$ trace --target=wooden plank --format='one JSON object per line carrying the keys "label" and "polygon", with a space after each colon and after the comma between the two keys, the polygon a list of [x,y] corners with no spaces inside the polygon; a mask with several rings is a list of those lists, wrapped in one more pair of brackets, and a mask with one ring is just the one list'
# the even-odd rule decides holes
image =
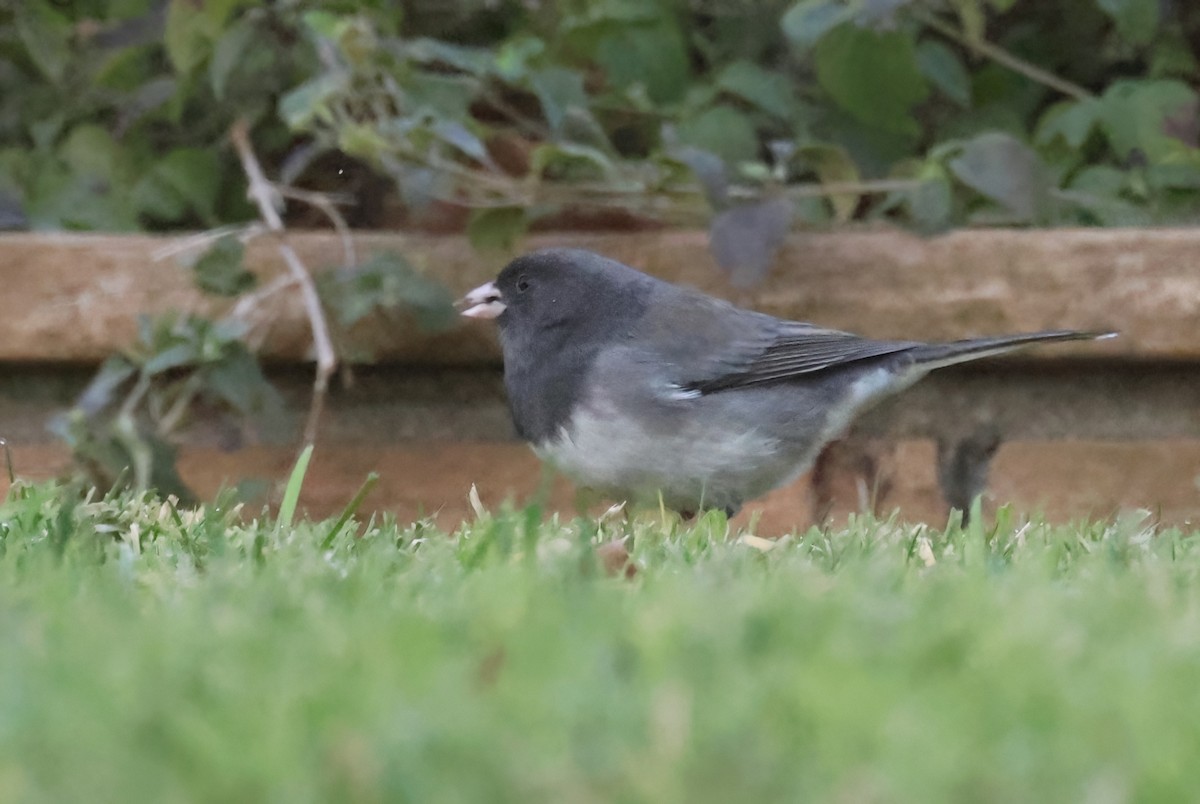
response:
{"label": "wooden plank", "polygon": [[[571,244],[599,251],[675,282],[692,285],[768,312],[881,337],[950,339],[974,335],[1062,327],[1120,329],[1124,337],[1101,344],[1067,344],[1029,354],[1149,360],[1200,360],[1200,272],[1193,266],[1200,249],[1200,229],[1073,230],[964,230],[928,239],[892,230],[791,235],[768,281],[751,291],[735,294],[714,267],[704,232],[684,231],[628,234],[558,233],[528,237],[523,249]],[[0,361],[97,361],[131,341],[138,314],[180,310],[216,314],[229,303],[204,297],[192,287],[188,274],[171,259],[155,259],[156,252],[174,242],[170,238],[139,235],[89,235],[18,233],[0,236],[0,271],[9,303],[0,319]],[[380,359],[417,364],[461,365],[498,360],[491,326],[474,321],[434,338],[419,334],[409,322],[368,322],[353,333],[353,346],[373,350]],[[362,232],[354,237],[359,254],[394,249],[459,293],[494,276],[505,258],[476,253],[463,238]],[[306,325],[295,294],[278,294],[264,308],[273,323],[264,348],[268,357],[293,361],[309,357]],[[342,242],[327,232],[300,232],[289,236],[307,264],[326,269],[341,261]],[[263,236],[249,244],[248,265],[265,279],[283,270],[271,237]]]}
{"label": "wooden plank", "polygon": [[[1200,439],[1120,443],[1088,441],[1021,441],[1002,445],[991,469],[986,509],[1011,503],[1019,514],[1043,513],[1054,521],[1108,516],[1143,508],[1164,524],[1200,524],[1200,494],[1195,483],[1200,471]],[[338,514],[371,470],[380,473],[380,482],[362,511],[391,511],[403,522],[431,515],[442,528],[452,529],[472,515],[466,497],[474,483],[487,507],[494,507],[506,500],[529,501],[540,481],[540,465],[527,447],[511,442],[415,442],[384,447],[326,445],[318,447],[304,484],[302,503],[316,517]],[[881,515],[898,508],[904,521],[945,525],[947,510],[938,489],[934,466],[935,445],[927,440],[905,440],[888,449],[881,463],[885,492],[875,507]],[[276,502],[296,454],[293,446],[250,448],[228,452],[207,448],[184,448],[180,462],[182,474],[203,499],[249,476],[270,480]],[[749,505],[735,520],[741,526],[757,519],[759,533],[773,536],[808,526],[813,515],[808,476]],[[17,445],[13,452],[18,471],[25,478],[47,478],[66,467],[69,457],[61,445]],[[832,523],[844,521],[846,513],[861,509],[861,496],[869,487],[862,478],[843,469],[833,483]],[[571,488],[562,480],[554,484],[549,509],[569,516],[574,512]],[[0,494],[6,490],[7,480],[0,478]]]}
{"label": "wooden plank", "polygon": [[[859,435],[897,439],[952,438],[987,427],[1009,440],[1087,439],[1091,440],[1200,439],[1200,370],[1182,364],[1013,364],[961,367],[941,370],[865,415],[854,427]],[[417,440],[509,441],[515,439],[499,369],[421,369],[380,366],[356,370],[352,387],[333,383],[320,431],[321,443],[379,446]],[[15,444],[45,443],[55,439],[45,427],[50,416],[72,406],[93,373],[88,367],[45,364],[37,366],[7,366],[0,374],[0,436]],[[203,418],[179,436],[185,445],[214,447],[257,440],[293,445],[299,438],[311,396],[311,375],[301,367],[270,369],[267,375],[286,401],[282,415],[243,428],[230,424],[223,427]]]}

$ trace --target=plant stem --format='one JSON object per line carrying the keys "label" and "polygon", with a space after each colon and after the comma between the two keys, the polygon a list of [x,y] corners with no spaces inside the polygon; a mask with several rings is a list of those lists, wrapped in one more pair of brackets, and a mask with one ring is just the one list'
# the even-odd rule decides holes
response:
{"label": "plant stem", "polygon": [[247,122],[239,118],[230,129],[230,137],[238,154],[249,183],[248,194],[255,202],[268,228],[278,236],[278,249],[289,271],[299,287],[312,333],[316,355],[316,366],[312,400],[304,432],[304,445],[314,444],[330,378],[338,364],[327,321],[312,276],[286,238],[286,230],[275,204],[276,191],[272,183],[267,180],[250,142]]}
{"label": "plant stem", "polygon": [[1079,85],[1062,78],[1018,57],[1006,50],[983,39],[975,40],[959,29],[945,22],[932,13],[915,8],[914,13],[919,20],[944,36],[1007,68],[1032,80],[1077,100],[1086,100],[1094,97],[1092,93]]}

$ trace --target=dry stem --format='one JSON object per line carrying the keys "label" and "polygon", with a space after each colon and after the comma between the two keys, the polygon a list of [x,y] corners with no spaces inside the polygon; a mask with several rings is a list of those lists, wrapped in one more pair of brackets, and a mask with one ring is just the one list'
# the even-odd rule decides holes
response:
{"label": "dry stem", "polygon": [[238,120],[230,129],[230,138],[238,154],[249,183],[248,194],[255,202],[268,228],[278,236],[278,248],[291,275],[299,287],[312,333],[316,355],[316,368],[311,406],[304,432],[304,441],[306,445],[315,443],[319,421],[323,410],[329,379],[337,367],[337,356],[333,346],[328,324],[312,276],[286,239],[286,230],[275,204],[277,190],[265,176],[250,143],[248,127],[244,120]]}

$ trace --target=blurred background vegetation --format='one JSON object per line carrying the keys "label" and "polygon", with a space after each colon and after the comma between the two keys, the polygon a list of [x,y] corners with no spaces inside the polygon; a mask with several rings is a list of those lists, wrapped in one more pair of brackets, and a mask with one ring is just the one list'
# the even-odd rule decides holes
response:
{"label": "blurred background vegetation", "polygon": [[1200,205],[1199,6],[1184,0],[605,0],[560,3],[535,0],[280,0],[30,0],[0,9],[0,190],[7,228],[124,230],[211,227],[252,217],[236,155],[221,143],[233,120],[247,118],[268,173],[283,183],[344,194],[352,226],[468,230],[482,244],[505,243],[530,224],[637,226],[709,222],[714,210],[731,230],[884,218],[929,232],[958,224],[1140,224],[1193,220]]}
{"label": "blurred background vegetation", "polygon": [[[233,297],[264,292],[240,263],[245,240],[262,230],[230,132],[242,120],[289,227],[329,226],[467,233],[481,249],[506,249],[529,228],[633,230],[679,225],[708,227],[714,258],[737,286],[762,279],[780,242],[791,228],[881,221],[929,234],[962,225],[1138,225],[1191,223],[1200,212],[1200,4],[1186,0],[538,0],[278,0],[27,0],[0,5],[0,229],[137,231],[216,230],[206,253],[186,255],[201,290]],[[138,343],[106,364],[75,410],[56,425],[88,466],[109,466],[99,477],[112,481],[134,466],[138,485],[179,486],[155,468],[194,405],[204,401],[243,415],[278,404],[244,340],[237,311],[221,323],[183,317],[145,323]],[[405,307],[432,329],[452,321],[447,294],[396,255],[378,254],[321,276],[318,289],[334,326],[349,326],[378,308]]]}

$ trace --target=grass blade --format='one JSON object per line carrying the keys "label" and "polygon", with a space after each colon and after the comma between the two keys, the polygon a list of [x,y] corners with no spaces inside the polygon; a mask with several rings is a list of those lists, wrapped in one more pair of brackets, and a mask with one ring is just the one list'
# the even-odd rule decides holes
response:
{"label": "grass blade", "polygon": [[320,545],[323,550],[329,549],[337,536],[350,518],[355,514],[367,496],[377,483],[380,476],[375,472],[370,472],[354,496],[344,509]]}
{"label": "grass blade", "polygon": [[300,493],[313,451],[313,444],[308,444],[299,456],[288,481],[280,508],[276,531],[280,532],[285,529],[291,528]]}

